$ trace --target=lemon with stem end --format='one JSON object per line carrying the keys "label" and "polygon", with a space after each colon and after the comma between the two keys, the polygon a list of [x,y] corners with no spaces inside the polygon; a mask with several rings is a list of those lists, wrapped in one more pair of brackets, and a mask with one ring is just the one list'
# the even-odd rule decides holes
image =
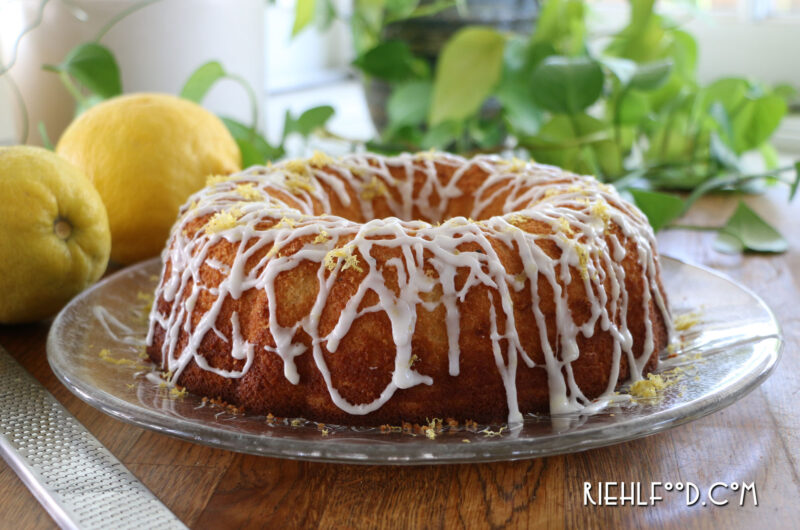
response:
{"label": "lemon with stem end", "polygon": [[99,195],[87,177],[78,169],[55,154],[42,148],[26,146],[0,147],[0,324],[36,321],[52,315],[74,296],[97,280],[106,269],[111,245],[107,213]]}

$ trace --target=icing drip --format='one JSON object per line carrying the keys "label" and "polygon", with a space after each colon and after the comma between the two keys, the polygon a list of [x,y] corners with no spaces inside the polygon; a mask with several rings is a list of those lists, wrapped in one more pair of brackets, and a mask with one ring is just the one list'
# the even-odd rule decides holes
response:
{"label": "icing drip", "polygon": [[[538,366],[523,345],[516,326],[513,295],[527,289],[532,300],[530,316],[536,324],[549,387],[551,414],[585,410],[591,405],[575,381],[571,364],[579,357],[578,336],[591,337],[598,327],[613,338],[613,361],[607,389],[602,397],[609,398],[619,381],[620,361],[625,354],[633,381],[639,379],[654,347],[653,322],[645,317],[645,337],[640,356],[634,355],[632,334],[627,324],[630,311],[648,314],[652,300],[671,330],[669,311],[659,288],[654,236],[644,216],[609,187],[592,178],[566,173],[555,167],[483,156],[467,160],[453,155],[424,153],[385,158],[367,154],[346,156],[334,162],[323,155],[250,170],[216,182],[192,196],[182,210],[163,256],[165,270],[155,298],[170,303],[165,313],[154,303],[147,341],[151,346],[156,327],[163,328],[162,365],[177,379],[190,362],[224,377],[239,378],[246,374],[258,352],[242,335],[238,312],[231,315],[228,334],[218,329],[218,318],[226,299],[236,300],[253,288],[265,292],[268,305],[268,330],[276,346],[262,349],[282,358],[285,378],[295,385],[301,381],[294,360],[309,348],[295,339],[302,331],[310,337],[311,354],[334,403],[349,414],[366,414],[380,408],[399,389],[435,384],[432,378],[413,369],[412,344],[419,306],[428,311],[444,306],[450,377],[460,373],[460,305],[475,287],[488,291],[490,340],[496,366],[506,390],[510,424],[522,421],[517,399],[516,376],[519,361],[530,367]],[[348,402],[333,385],[324,355],[335,352],[355,321],[373,311],[387,315],[396,352],[392,379],[374,402],[356,404]],[[316,265],[317,296],[308,315],[288,327],[279,324],[276,288],[277,275],[308,263]],[[320,321],[338,276],[356,275],[358,284],[331,330],[323,334]],[[236,369],[224,370],[210,366],[199,350],[200,343],[210,331],[229,344]],[[638,264],[644,286],[641,307],[630,307],[622,261],[631,255]],[[588,319],[579,325],[571,313],[567,286],[580,280],[590,308]],[[549,338],[538,285],[542,277],[552,289],[557,334],[554,345]],[[222,262],[213,251],[223,240],[237,249],[231,261]],[[512,272],[500,254],[517,252],[524,267]],[[200,296],[214,301],[202,316],[192,314]],[[218,271],[221,281],[205,284],[200,273],[202,269]],[[393,250],[390,259],[375,258],[376,248]],[[179,349],[181,334],[190,337]],[[481,178],[474,191],[476,171]]]}

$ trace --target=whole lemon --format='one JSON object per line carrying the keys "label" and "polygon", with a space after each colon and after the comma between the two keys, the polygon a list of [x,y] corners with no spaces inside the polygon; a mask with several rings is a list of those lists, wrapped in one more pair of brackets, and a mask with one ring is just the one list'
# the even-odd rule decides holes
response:
{"label": "whole lemon", "polygon": [[0,147],[0,294],[0,323],[14,323],[34,321],[52,315],[75,295],[97,280],[104,272],[108,262],[111,243],[107,214],[99,194],[86,176],[75,167],[52,152],[36,146]]}
{"label": "whole lemon", "polygon": [[86,173],[97,189],[107,209],[112,237],[111,259],[125,264],[158,255],[163,248],[180,207],[192,193],[203,187],[208,175],[229,174],[240,170],[241,158],[237,144],[219,118],[195,103],[166,94],[141,93],[116,97],[90,109],[71,123],[58,142],[56,151]]}

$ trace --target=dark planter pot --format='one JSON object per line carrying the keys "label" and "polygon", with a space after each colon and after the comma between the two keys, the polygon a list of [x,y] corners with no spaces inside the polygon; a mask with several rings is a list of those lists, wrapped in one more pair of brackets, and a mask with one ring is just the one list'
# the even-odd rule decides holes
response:
{"label": "dark planter pot", "polygon": [[[466,10],[462,14],[455,8],[447,9],[432,16],[415,18],[390,24],[385,27],[382,34],[383,40],[401,40],[407,43],[414,54],[425,59],[434,67],[440,51],[444,45],[454,34],[465,26],[478,25],[490,27],[499,30],[525,35],[531,34],[539,13],[539,0],[466,0]],[[379,79],[371,79],[364,82],[367,102],[372,120],[378,131],[382,131],[388,122],[386,107],[391,91],[391,85]],[[489,101],[481,111],[483,116],[489,117],[497,113],[499,109],[496,103]],[[432,2],[430,0],[423,0],[422,5]]]}

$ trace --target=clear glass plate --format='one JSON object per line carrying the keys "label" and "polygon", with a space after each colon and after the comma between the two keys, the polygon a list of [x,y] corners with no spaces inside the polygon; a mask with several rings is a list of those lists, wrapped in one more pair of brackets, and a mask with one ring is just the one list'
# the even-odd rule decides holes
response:
{"label": "clear glass plate", "polygon": [[159,259],[144,262],[116,273],[75,298],[55,319],[48,338],[48,360],[57,377],[82,400],[114,417],[136,425],[206,445],[265,456],[333,462],[391,464],[478,462],[523,459],[584,450],[642,437],[691,421],[727,406],[757,387],[769,374],[779,359],[783,343],[778,323],[769,308],[755,294],[718,273],[664,257],[662,262],[664,284],[674,313],[687,329],[681,332],[682,344],[676,352],[663,354],[658,372],[671,383],[656,398],[613,404],[593,415],[528,416],[520,429],[444,427],[431,438],[420,432],[383,432],[377,428],[324,426],[302,420],[270,419],[245,413],[240,415],[191,394],[180,396],[147,376],[140,357],[147,329],[147,309],[161,269]]}

